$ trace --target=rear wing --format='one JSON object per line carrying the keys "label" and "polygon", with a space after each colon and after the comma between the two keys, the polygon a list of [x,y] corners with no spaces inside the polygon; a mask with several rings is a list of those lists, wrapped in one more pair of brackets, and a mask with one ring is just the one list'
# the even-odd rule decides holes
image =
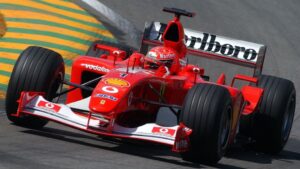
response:
{"label": "rear wing", "polygon": [[[187,47],[187,53],[211,59],[219,60],[225,62],[247,67],[254,69],[254,77],[261,75],[262,71],[265,54],[266,50],[266,45],[258,44],[216,35],[209,33],[191,30],[192,29],[184,29],[185,35],[185,43]],[[162,35],[168,24],[157,22],[152,22],[150,23],[146,23],[143,38],[141,47],[140,52],[146,54],[150,46],[156,46],[162,44]]]}

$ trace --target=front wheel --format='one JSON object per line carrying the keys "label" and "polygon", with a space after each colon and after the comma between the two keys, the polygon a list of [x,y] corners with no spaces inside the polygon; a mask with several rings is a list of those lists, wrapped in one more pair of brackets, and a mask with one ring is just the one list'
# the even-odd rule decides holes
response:
{"label": "front wheel", "polygon": [[212,164],[216,163],[221,159],[225,152],[228,146],[230,131],[232,124],[232,109],[231,98],[229,93],[227,89],[220,86],[209,84],[197,84],[190,90],[186,96],[184,103],[182,112],[180,118],[180,122],[182,122],[188,127],[192,129],[192,133],[190,137],[191,146],[189,151],[182,154],[183,159],[189,161],[207,163]]}
{"label": "front wheel", "polygon": [[50,101],[52,100],[62,81],[64,77],[64,62],[61,56],[57,53],[51,50],[40,47],[35,46],[31,46],[24,50],[19,57],[16,63],[12,72],[8,86],[6,98],[6,113],[9,120],[16,124],[24,127],[33,128],[40,128],[47,124],[47,120],[32,116],[26,115],[19,117],[11,116],[17,112],[18,104],[17,100],[18,100],[22,91],[28,91],[45,92],[45,98]]}

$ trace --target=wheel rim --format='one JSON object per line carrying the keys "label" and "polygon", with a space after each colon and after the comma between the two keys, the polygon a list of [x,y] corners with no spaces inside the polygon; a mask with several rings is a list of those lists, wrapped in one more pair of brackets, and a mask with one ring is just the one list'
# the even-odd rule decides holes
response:
{"label": "wheel rim", "polygon": [[220,130],[221,130],[220,135],[220,141],[222,149],[225,149],[227,145],[229,137],[231,124],[230,122],[231,120],[231,112],[232,110],[230,106],[229,106],[226,111],[227,112],[223,112],[226,113],[226,114],[222,116],[222,119],[220,127],[221,127]]}
{"label": "wheel rim", "polygon": [[290,131],[292,127],[294,114],[295,108],[295,95],[293,95],[295,94],[291,95],[290,102],[289,100],[285,113],[284,111],[283,122],[282,131],[283,141],[286,141],[288,139]]}

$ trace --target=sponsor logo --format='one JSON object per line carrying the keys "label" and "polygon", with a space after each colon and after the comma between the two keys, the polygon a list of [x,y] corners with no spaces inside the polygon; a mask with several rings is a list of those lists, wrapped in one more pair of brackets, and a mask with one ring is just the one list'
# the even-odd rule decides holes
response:
{"label": "sponsor logo", "polygon": [[107,69],[107,68],[96,65],[82,63],[81,66],[85,67],[87,69],[94,70],[107,73],[108,71],[109,73],[109,69]]}
{"label": "sponsor logo", "polygon": [[175,58],[175,54],[169,53],[171,54],[160,54],[160,58],[163,59],[171,59]]}
{"label": "sponsor logo", "polygon": [[102,105],[106,103],[106,101],[105,100],[101,100],[100,103],[101,105],[102,103]]}
{"label": "sponsor logo", "polygon": [[116,78],[108,78],[104,79],[105,84],[110,85],[121,87],[129,87],[130,85],[128,81],[122,79]]}
{"label": "sponsor logo", "polygon": [[117,101],[118,99],[116,97],[105,94],[96,94],[95,97],[103,98],[108,99],[113,101]]}
{"label": "sponsor logo", "polygon": [[[251,46],[255,48],[252,43],[235,40],[233,40],[229,38],[221,37],[213,34],[201,32],[195,32],[186,30],[185,34],[186,46],[193,49],[205,51],[223,55],[224,56],[245,60],[253,62],[256,62],[258,57],[258,51],[250,47],[245,47],[247,46]],[[158,23],[156,21],[154,30],[151,30],[156,32],[156,34],[152,33],[150,39],[153,40],[157,40],[162,41],[162,35],[164,31],[166,28],[166,24]]]}
{"label": "sponsor logo", "polygon": [[61,107],[52,103],[44,101],[40,100],[42,101],[39,101],[37,106],[40,108],[53,112],[57,112],[56,113],[60,111]]}
{"label": "sponsor logo", "polygon": [[222,44],[221,41],[218,41],[218,37],[215,35],[207,33],[202,33],[202,36],[201,33],[198,37],[192,36],[187,36],[186,34],[187,40],[188,38],[186,45],[191,48],[195,49],[199,49],[201,50],[215,53],[233,57],[250,61],[255,61],[257,60],[258,52],[253,49],[240,46],[234,45],[227,43]]}
{"label": "sponsor logo", "polygon": [[119,91],[116,87],[110,86],[105,86],[103,88],[102,86],[102,90],[105,92],[110,93],[118,93]]}
{"label": "sponsor logo", "polygon": [[154,134],[166,136],[173,136],[175,134],[175,130],[174,129],[170,129],[161,127],[153,127],[152,132]]}
{"label": "sponsor logo", "polygon": [[133,69],[128,69],[128,70],[127,72],[127,68],[117,68],[116,70],[123,72],[125,73],[123,74],[127,73],[125,74],[130,73],[135,74],[136,73],[145,72],[145,69],[144,69],[140,67],[136,67]]}

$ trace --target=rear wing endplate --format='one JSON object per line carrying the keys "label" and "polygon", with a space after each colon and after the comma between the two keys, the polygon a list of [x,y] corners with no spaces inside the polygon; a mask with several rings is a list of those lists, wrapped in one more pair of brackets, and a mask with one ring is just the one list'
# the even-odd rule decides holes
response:
{"label": "rear wing endplate", "polygon": [[[239,40],[204,32],[196,31],[189,29],[184,29],[185,35],[185,43],[187,47],[188,54],[195,55],[211,59],[219,60],[225,62],[247,67],[254,69],[254,77],[261,75],[266,49],[265,45]],[[162,23],[158,22],[152,22],[150,23],[146,23],[142,42],[141,49],[141,53],[146,54],[148,50],[149,46],[154,46],[162,44],[162,34],[166,28],[167,24]]]}

